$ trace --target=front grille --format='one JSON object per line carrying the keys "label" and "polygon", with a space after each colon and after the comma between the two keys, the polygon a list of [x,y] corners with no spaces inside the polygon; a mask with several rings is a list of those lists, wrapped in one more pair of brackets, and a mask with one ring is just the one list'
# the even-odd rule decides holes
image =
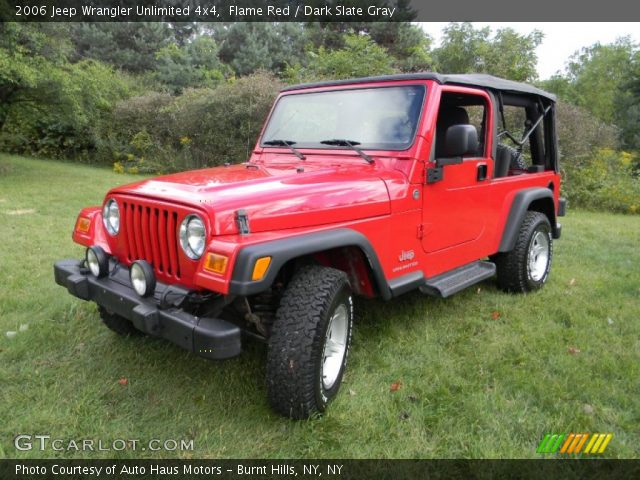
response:
{"label": "front grille", "polygon": [[129,261],[145,260],[152,265],[157,275],[167,278],[180,279],[180,270],[178,252],[177,225],[178,213],[169,209],[146,206],[129,201],[124,201],[121,216],[121,227],[124,226],[124,241],[126,245],[126,256]]}

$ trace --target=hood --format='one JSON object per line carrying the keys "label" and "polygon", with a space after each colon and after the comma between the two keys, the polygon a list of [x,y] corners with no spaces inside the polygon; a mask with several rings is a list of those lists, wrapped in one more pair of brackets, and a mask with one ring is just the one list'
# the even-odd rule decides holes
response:
{"label": "hood", "polygon": [[202,211],[211,219],[212,233],[216,235],[234,234],[238,233],[235,217],[237,210],[244,209],[248,215],[251,232],[256,232],[305,227],[362,219],[390,213],[389,195],[385,183],[379,176],[375,165],[361,164],[331,164],[331,158],[317,160],[313,162],[292,162],[284,159],[280,162],[275,159],[267,164],[246,164],[184,172],[150,179],[113,189],[110,194],[125,194],[157,199],[169,203],[177,203]]}

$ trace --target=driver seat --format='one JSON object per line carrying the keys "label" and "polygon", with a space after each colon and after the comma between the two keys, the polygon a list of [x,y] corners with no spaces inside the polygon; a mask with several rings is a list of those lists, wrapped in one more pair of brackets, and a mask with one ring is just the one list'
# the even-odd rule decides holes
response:
{"label": "driver seat", "polygon": [[445,143],[446,133],[449,127],[456,125],[470,124],[468,112],[463,107],[453,106],[442,106],[438,114],[436,130],[435,158],[443,158],[445,155]]}

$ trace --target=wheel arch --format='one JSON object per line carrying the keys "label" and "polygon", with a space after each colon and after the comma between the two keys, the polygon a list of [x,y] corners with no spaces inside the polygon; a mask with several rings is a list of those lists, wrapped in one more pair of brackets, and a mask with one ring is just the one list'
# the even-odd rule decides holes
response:
{"label": "wheel arch", "polygon": [[536,211],[546,215],[551,225],[554,238],[557,238],[556,234],[557,228],[553,191],[548,188],[539,187],[535,188],[531,188],[520,191],[514,197],[506,222],[501,239],[498,252],[509,252],[514,248],[519,230],[527,211]]}
{"label": "wheel arch", "polygon": [[[376,294],[385,299],[391,298],[391,291],[376,253],[368,239],[361,233],[349,228],[340,228],[325,231],[299,235],[248,246],[241,249],[236,260],[229,288],[229,294],[248,296],[259,293],[268,289],[274,282],[281,270],[293,262],[311,258],[319,264],[344,271],[347,275],[354,291],[365,295]],[[266,256],[272,256],[271,264],[264,278],[258,281],[251,280],[253,267],[258,259]]]}

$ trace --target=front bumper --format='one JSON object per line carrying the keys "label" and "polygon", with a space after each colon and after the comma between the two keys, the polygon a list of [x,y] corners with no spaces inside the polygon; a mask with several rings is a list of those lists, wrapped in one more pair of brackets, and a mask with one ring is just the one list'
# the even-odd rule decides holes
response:
{"label": "front bumper", "polygon": [[154,297],[140,298],[131,286],[127,267],[120,265],[113,269],[109,275],[103,278],[96,278],[77,260],[62,260],[54,264],[55,282],[66,288],[70,294],[87,301],[93,301],[114,313],[130,320],[137,329],[150,335],[164,338],[185,349],[203,357],[214,359],[223,359],[238,355],[241,351],[241,331],[239,327],[223,319],[194,316],[177,307],[160,308],[158,299],[164,298],[166,290],[173,288],[158,282]]}

